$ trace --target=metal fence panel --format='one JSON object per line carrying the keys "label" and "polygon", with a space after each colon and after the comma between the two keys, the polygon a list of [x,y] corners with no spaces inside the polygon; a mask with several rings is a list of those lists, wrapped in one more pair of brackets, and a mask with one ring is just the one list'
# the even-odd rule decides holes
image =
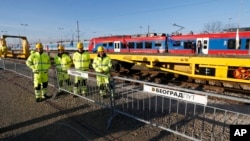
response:
{"label": "metal fence panel", "polygon": [[[56,71],[56,85],[58,89],[59,92],[62,91],[66,92],[72,95],[82,98],[91,102],[93,102],[100,105],[104,107],[110,108],[111,106],[111,91],[107,85],[107,98],[102,98],[99,92],[100,90],[100,89],[97,85],[96,75],[107,76],[98,73],[85,71],[81,71],[73,69],[69,69],[71,70],[68,70],[69,74],[69,83],[71,85],[67,85],[64,80],[63,85],[61,85],[59,84],[60,78],[59,80],[59,75],[65,73],[65,72]],[[77,94],[74,93],[74,85],[75,79],[76,77],[80,77],[86,81],[87,91],[84,95],[80,92]],[[56,94],[52,97],[56,97],[57,94]],[[70,74],[72,72],[74,72],[74,74]],[[81,86],[80,89],[81,91]],[[85,78],[86,77],[88,78]]]}
{"label": "metal fence panel", "polygon": [[[234,111],[213,106],[214,102],[209,100],[207,105],[185,101],[173,98],[167,96],[159,95],[153,93],[145,92],[144,89],[145,84],[153,86],[162,88],[166,87],[171,90],[171,87],[166,86],[134,80],[131,80],[119,77],[114,77],[115,84],[115,101],[114,112],[117,114],[121,114],[135,119],[173,133],[184,137],[191,140],[229,140],[230,134],[229,125],[245,124],[250,124],[250,110],[246,113],[242,113]],[[173,91],[174,90],[178,90],[178,88],[172,87]]]}

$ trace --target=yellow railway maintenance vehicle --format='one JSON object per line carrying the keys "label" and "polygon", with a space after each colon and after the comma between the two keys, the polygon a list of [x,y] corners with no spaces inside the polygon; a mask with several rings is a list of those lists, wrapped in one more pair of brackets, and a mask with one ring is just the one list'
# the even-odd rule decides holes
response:
{"label": "yellow railway maintenance vehicle", "polygon": [[[196,83],[207,84],[215,86],[220,86],[232,88],[237,88],[246,90],[250,90],[250,56],[243,56],[239,57],[229,56],[219,56],[197,55],[192,55],[188,56],[164,54],[159,55],[151,54],[132,54],[134,53],[126,54],[118,53],[120,54],[111,53],[107,53],[115,63],[113,64],[116,66],[121,66],[130,69],[134,64],[146,67],[151,69],[165,71],[176,75],[177,76],[187,76],[190,80],[194,80]],[[97,55],[93,53],[89,53],[92,59]]]}
{"label": "yellow railway maintenance vehicle", "polygon": [[[17,58],[24,59],[28,58],[29,54],[30,56],[29,48],[29,44],[27,38],[24,36],[20,36],[6,35],[2,35],[0,41],[0,57],[5,58]],[[21,39],[22,45],[22,46],[21,50],[11,50],[11,48],[7,46],[6,38],[17,38]]]}

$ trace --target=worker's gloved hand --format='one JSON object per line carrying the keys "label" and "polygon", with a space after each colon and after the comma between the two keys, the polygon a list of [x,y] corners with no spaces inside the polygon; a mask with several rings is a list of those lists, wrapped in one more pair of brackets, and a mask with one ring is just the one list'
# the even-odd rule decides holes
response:
{"label": "worker's gloved hand", "polygon": [[100,73],[103,73],[104,72],[101,68],[100,71]]}

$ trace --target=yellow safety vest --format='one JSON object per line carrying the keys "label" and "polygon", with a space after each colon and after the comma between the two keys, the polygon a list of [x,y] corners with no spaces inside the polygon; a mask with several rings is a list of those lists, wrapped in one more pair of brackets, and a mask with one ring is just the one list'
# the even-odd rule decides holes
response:
{"label": "yellow safety vest", "polygon": [[54,57],[54,62],[56,66],[57,70],[61,71],[59,70],[61,70],[65,71],[69,69],[70,68],[72,64],[72,60],[70,56],[64,53],[63,53],[61,57],[58,56],[58,55]]}
{"label": "yellow safety vest", "polygon": [[92,65],[96,72],[100,72],[104,71],[104,73],[109,73],[111,69],[112,65],[112,64],[111,60],[109,56],[106,56],[102,58],[100,57],[95,57],[93,61],[93,64]]}
{"label": "yellow safety vest", "polygon": [[77,52],[73,54],[73,62],[76,69],[82,70],[84,71],[89,69],[90,61],[90,56],[88,52],[85,52],[81,53]]}
{"label": "yellow safety vest", "polygon": [[51,65],[50,58],[48,55],[49,54],[44,53],[40,54],[39,52],[34,52],[36,53],[31,54],[26,61],[26,65],[34,71],[32,72],[47,72]]}

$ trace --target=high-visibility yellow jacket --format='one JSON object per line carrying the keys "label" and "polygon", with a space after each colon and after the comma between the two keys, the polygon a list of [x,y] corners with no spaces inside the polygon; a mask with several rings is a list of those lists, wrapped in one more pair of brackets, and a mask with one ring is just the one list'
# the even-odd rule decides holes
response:
{"label": "high-visibility yellow jacket", "polygon": [[7,52],[7,46],[3,45],[0,45],[0,47],[2,54],[6,54]]}
{"label": "high-visibility yellow jacket", "polygon": [[112,63],[110,57],[105,55],[103,58],[102,58],[98,56],[94,58],[93,63],[92,65],[96,72],[102,72],[106,74],[110,72],[112,65]]}
{"label": "high-visibility yellow jacket", "polygon": [[34,52],[36,53],[31,54],[26,61],[26,65],[34,71],[32,72],[47,72],[51,65],[50,58],[48,55],[49,54],[44,53],[40,54],[39,52]]}
{"label": "high-visibility yellow jacket", "polygon": [[67,71],[71,66],[72,64],[72,60],[70,56],[68,54],[64,53],[61,55],[59,55],[59,54],[54,57],[54,62],[58,71],[63,70],[63,71]]}
{"label": "high-visibility yellow jacket", "polygon": [[90,56],[88,52],[84,52],[80,53],[81,52],[75,52],[73,55],[73,63],[76,69],[82,70],[84,71],[89,69],[90,62],[91,60],[90,61]]}

